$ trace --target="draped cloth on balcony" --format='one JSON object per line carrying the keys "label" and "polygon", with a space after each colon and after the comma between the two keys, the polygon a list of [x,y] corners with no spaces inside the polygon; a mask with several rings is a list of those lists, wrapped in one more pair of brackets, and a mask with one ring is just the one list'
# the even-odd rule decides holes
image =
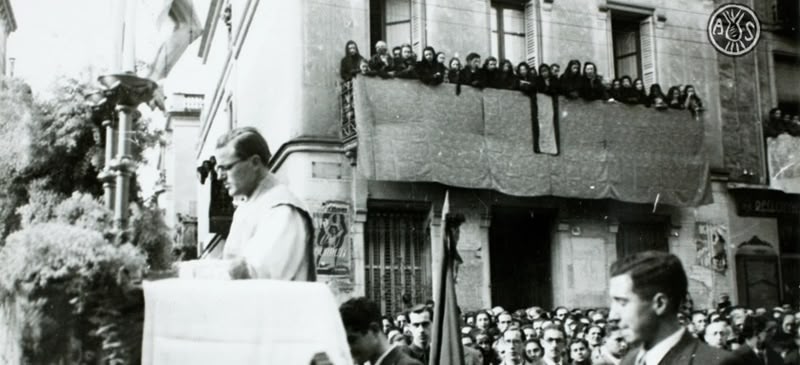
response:
{"label": "draped cloth on balcony", "polygon": [[[608,198],[633,203],[655,203],[682,206],[697,206],[711,202],[708,164],[703,145],[703,127],[685,111],[658,111],[640,106],[560,99],[557,107],[549,116],[558,118],[558,155],[534,153],[530,100],[520,92],[490,89],[479,90],[467,87],[456,97],[453,85],[427,86],[417,81],[385,80],[361,77],[355,80],[354,101],[358,140],[358,170],[369,180],[409,182],[438,182],[449,186],[494,190],[514,196],[551,196],[592,199]],[[535,120],[539,126],[549,125],[540,120],[549,108],[541,108]],[[538,105],[553,103],[549,96],[538,95]]]}

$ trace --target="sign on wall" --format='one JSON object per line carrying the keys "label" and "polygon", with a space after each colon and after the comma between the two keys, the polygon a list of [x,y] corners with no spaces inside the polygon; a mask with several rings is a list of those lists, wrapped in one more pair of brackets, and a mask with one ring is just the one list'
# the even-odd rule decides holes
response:
{"label": "sign on wall", "polygon": [[321,275],[349,276],[351,272],[351,246],[349,205],[343,202],[335,201],[327,201],[322,204],[321,208],[313,213],[315,232],[314,257],[317,273]]}
{"label": "sign on wall", "polygon": [[727,234],[727,229],[724,225],[705,222],[695,222],[695,237],[696,253],[695,264],[722,273],[726,271],[728,267],[726,236]]}

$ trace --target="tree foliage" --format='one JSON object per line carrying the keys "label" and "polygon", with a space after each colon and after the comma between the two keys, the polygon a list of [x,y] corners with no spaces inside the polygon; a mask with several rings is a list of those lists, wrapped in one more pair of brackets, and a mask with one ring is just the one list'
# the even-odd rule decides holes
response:
{"label": "tree foliage", "polygon": [[[52,98],[41,100],[34,99],[28,86],[18,80],[10,79],[0,80],[0,134],[5,140],[14,142],[0,147],[0,172],[4,177],[0,183],[0,217],[3,223],[0,229],[0,238],[19,228],[21,217],[16,214],[19,208],[27,203],[29,186],[35,183],[40,190],[47,190],[67,196],[76,191],[87,193],[96,197],[102,194],[102,185],[97,176],[104,167],[105,136],[100,123],[92,119],[91,108],[85,97],[92,91],[91,85],[73,78],[63,78],[56,83]],[[151,130],[149,120],[139,120],[134,126],[131,141],[131,155],[136,162],[144,162],[143,152],[157,143],[161,136],[160,132]],[[141,200],[138,184],[134,176],[130,183],[132,200]]]}
{"label": "tree foliage", "polygon": [[[27,85],[16,80],[0,80],[0,135],[7,143],[0,146],[0,220],[0,309],[16,308],[19,318],[24,363],[126,364],[139,363],[144,305],[139,282],[148,269],[166,269],[172,264],[170,234],[155,206],[137,209],[133,217],[129,243],[117,244],[113,241],[112,213],[98,200],[103,187],[97,176],[103,168],[105,140],[102,130],[85,98],[90,91],[89,84],[65,77],[57,86],[52,98],[36,101]],[[161,135],[149,129],[148,120],[139,120],[132,134],[132,156],[134,161],[143,162],[143,150],[156,144]],[[131,180],[132,200],[141,202],[135,177]]]}

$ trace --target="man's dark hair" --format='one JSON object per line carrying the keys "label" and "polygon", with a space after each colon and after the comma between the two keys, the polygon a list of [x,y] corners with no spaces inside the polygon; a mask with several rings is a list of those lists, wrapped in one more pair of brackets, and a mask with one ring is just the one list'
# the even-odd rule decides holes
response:
{"label": "man's dark hair", "polygon": [[365,297],[356,297],[345,302],[340,306],[339,311],[345,328],[352,332],[365,333],[371,330],[377,332],[381,332],[381,321],[382,317],[377,304]]}
{"label": "man's dark hair", "polygon": [[579,343],[584,345],[587,350],[589,350],[591,349],[588,343],[589,342],[584,339],[580,338],[575,338],[571,339],[567,347],[565,347],[569,350],[571,350],[571,348],[574,344],[578,344]]}
{"label": "man's dark hair", "polygon": [[669,299],[668,306],[672,313],[677,313],[683,300],[686,296],[688,291],[688,281],[680,260],[675,255],[658,251],[646,251],[627,256],[612,264],[610,270],[611,277],[629,274],[633,283],[633,292],[645,300],[651,300],[656,293],[662,293]]}
{"label": "man's dark hair", "polygon": [[741,334],[744,339],[750,338],[766,330],[768,321],[766,317],[759,315],[755,316],[748,316],[746,317],[743,325]]}
{"label": "man's dark hair", "polygon": [[[603,327],[595,324],[590,324],[587,329],[587,333],[593,328],[598,328],[600,332],[600,336],[601,338],[605,337],[605,336],[607,332]],[[611,332],[609,331],[608,331],[609,333]]]}
{"label": "man's dark hair", "polygon": [[472,52],[467,55],[466,60],[469,64],[473,59],[480,58],[480,56],[478,53]]}
{"label": "man's dark hair", "polygon": [[621,329],[618,325],[614,324],[608,324],[605,329],[605,335],[610,336],[611,333],[618,331],[622,330]]}
{"label": "man's dark hair", "polygon": [[217,141],[216,148],[223,148],[232,143],[237,157],[241,159],[247,159],[254,155],[258,155],[263,165],[267,166],[271,158],[271,154],[268,145],[266,141],[255,127],[243,127],[235,128],[220,136]]}
{"label": "man's dark hair", "polygon": [[420,314],[425,313],[427,312],[432,321],[433,315],[432,309],[427,305],[425,304],[418,304],[410,309],[409,312],[410,313]]}

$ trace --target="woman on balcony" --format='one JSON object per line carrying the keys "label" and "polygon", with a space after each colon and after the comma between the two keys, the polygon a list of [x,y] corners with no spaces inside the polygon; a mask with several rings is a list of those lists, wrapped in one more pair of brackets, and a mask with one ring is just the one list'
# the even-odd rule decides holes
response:
{"label": "woman on balcony", "polygon": [[449,83],[458,84],[459,82],[459,75],[461,71],[461,63],[459,58],[454,57],[450,59],[449,66],[447,73],[446,81]]}
{"label": "woman on balcony", "polygon": [[626,104],[630,105],[641,104],[640,95],[634,87],[630,77],[626,75],[620,79],[621,87],[618,100]]}
{"label": "woman on balcony", "polygon": [[638,78],[633,81],[633,88],[637,99],[637,103],[645,106],[646,107],[650,107],[649,99],[642,79]]}
{"label": "woman on balcony", "polygon": [[416,63],[416,71],[420,81],[427,85],[437,85],[443,83],[446,72],[446,69],[443,64],[438,63],[436,59],[436,53],[434,48],[430,46],[424,47],[422,59]]}
{"label": "woman on balcony", "polygon": [[559,83],[558,79],[552,76],[550,72],[550,66],[544,63],[539,66],[539,74],[537,78],[537,85],[536,83],[537,92],[542,93],[553,96],[559,94]]}
{"label": "woman on balcony", "polygon": [[503,89],[512,90],[516,90],[518,82],[518,78],[515,73],[513,64],[507,59],[502,61],[498,77],[498,88]]}
{"label": "woman on balcony", "polygon": [[680,99],[681,93],[679,86],[671,86],[668,90],[665,101],[669,107],[669,108],[674,109],[684,109],[684,105],[682,104]]}
{"label": "woman on balcony", "polygon": [[345,55],[340,62],[340,76],[345,81],[349,81],[359,73],[360,73],[360,65],[362,60],[366,61],[360,54],[356,42],[350,40],[346,43],[345,50]]}
{"label": "woman on balcony", "polygon": [[476,53],[469,53],[466,59],[466,66],[462,70],[459,77],[460,84],[469,85],[478,88],[483,88],[486,84],[485,76],[480,66],[480,55]]}
{"label": "woman on balcony", "polygon": [[526,62],[522,62],[517,65],[516,71],[517,75],[517,84],[515,88],[516,89],[521,91],[527,95],[535,96],[537,89],[537,74],[535,70],[530,68]]}
{"label": "woman on balcony", "polygon": [[559,79],[560,83],[560,88],[561,94],[570,99],[577,99],[580,95],[580,91],[583,85],[583,81],[580,70],[581,64],[579,60],[570,60],[568,63],[564,73]]}
{"label": "woman on balcony", "polygon": [[621,89],[622,89],[620,78],[615,78],[612,82],[610,87],[608,91],[609,98],[615,101],[622,101]]}
{"label": "woman on balcony", "polygon": [[497,89],[502,88],[500,77],[500,73],[498,67],[498,61],[495,57],[491,56],[487,57],[483,65],[482,70],[487,87]]}
{"label": "woman on balcony", "polygon": [[607,94],[601,78],[596,72],[596,65],[591,62],[586,62],[584,65],[581,86],[579,90],[579,93],[582,98],[587,101],[602,100],[608,100],[608,94]]}
{"label": "woman on balcony", "polygon": [[412,48],[410,44],[405,44],[401,46],[401,59],[395,63],[395,76],[399,78],[411,79],[415,79],[418,77],[416,69],[416,57],[413,52]]}
{"label": "woman on balcony", "polygon": [[701,99],[697,95],[693,86],[694,85],[686,85],[683,90],[680,96],[680,104],[686,109],[690,110],[693,116],[696,116],[698,112],[704,110],[703,105]]}
{"label": "woman on balcony", "polygon": [[666,98],[663,93],[659,84],[655,83],[656,84],[651,85],[648,99],[650,105],[654,107],[658,110],[665,110],[669,107],[666,101]]}

